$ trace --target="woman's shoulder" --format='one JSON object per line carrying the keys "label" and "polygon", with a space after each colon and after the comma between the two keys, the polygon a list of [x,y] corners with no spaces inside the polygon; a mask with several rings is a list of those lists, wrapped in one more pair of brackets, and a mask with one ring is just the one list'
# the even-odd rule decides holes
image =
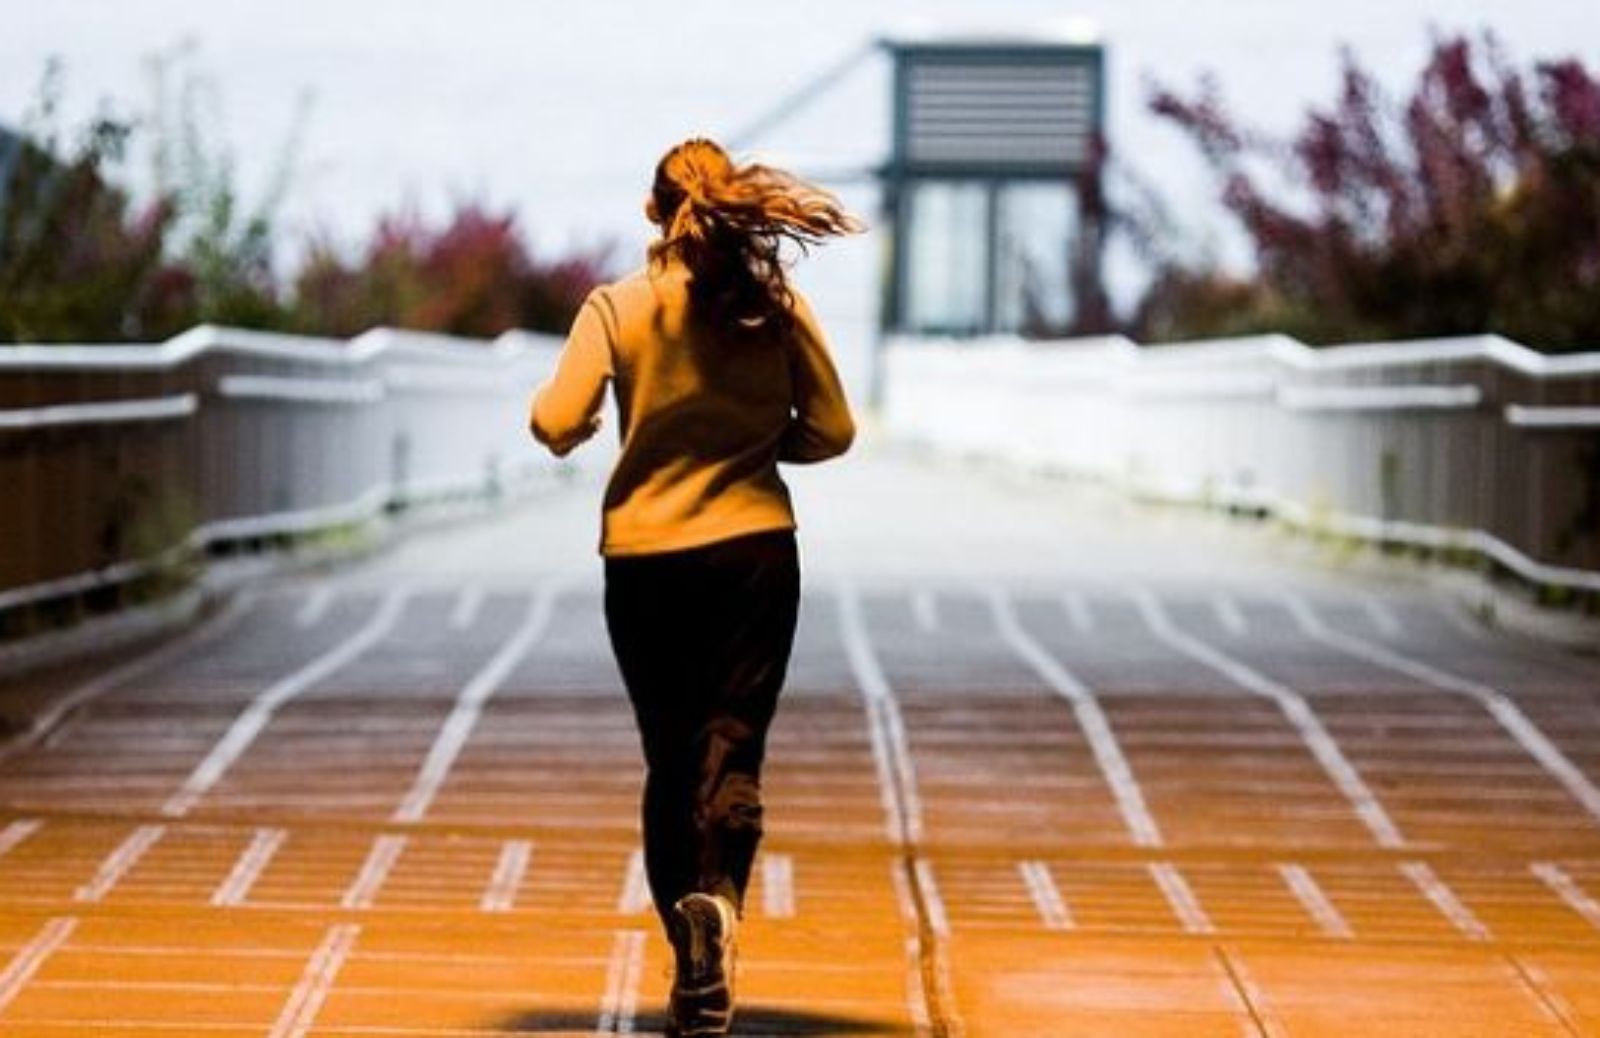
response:
{"label": "woman's shoulder", "polygon": [[644,263],[610,281],[600,284],[595,290],[617,301],[629,298],[640,299],[658,297],[667,283],[681,278],[677,269],[673,267],[661,268]]}
{"label": "woman's shoulder", "polygon": [[670,264],[663,266],[653,265],[647,262],[603,285],[597,290],[622,314],[633,314],[642,319],[661,310],[682,310],[687,304],[687,272],[680,265]]}
{"label": "woman's shoulder", "polygon": [[643,278],[642,271],[632,271],[613,279],[594,283],[586,294],[585,301],[591,299],[613,304],[628,293],[631,287],[639,283]]}
{"label": "woman's shoulder", "polygon": [[[683,286],[670,283],[660,271],[644,264],[613,279],[595,284],[585,296],[584,306],[592,302],[606,317],[615,344],[637,340],[638,329],[659,328],[664,324],[663,311],[680,312],[686,304]],[[665,324],[673,324],[672,319],[665,319]]]}
{"label": "woman's shoulder", "polygon": [[586,298],[590,297],[610,303],[614,305],[631,296],[643,292],[648,293],[656,277],[647,266],[642,265],[611,279],[597,282],[590,289]]}

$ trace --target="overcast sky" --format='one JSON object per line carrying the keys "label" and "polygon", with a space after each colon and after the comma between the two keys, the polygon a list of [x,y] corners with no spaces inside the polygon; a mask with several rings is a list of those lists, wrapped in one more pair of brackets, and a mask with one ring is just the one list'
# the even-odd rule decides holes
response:
{"label": "overcast sky", "polygon": [[[1146,76],[1188,86],[1202,70],[1215,70],[1239,114],[1268,127],[1288,127],[1308,105],[1329,98],[1337,76],[1337,47],[1348,42],[1391,85],[1409,83],[1427,51],[1430,29],[1496,29],[1518,61],[1573,55],[1600,66],[1600,4],[1589,0],[1082,0],[677,0],[589,0],[583,3],[539,0],[0,0],[0,121],[17,122],[30,104],[47,55],[65,60],[68,112],[82,113],[105,96],[136,108],[149,96],[143,62],[150,54],[193,41],[193,60],[220,88],[222,134],[235,150],[246,191],[258,191],[293,123],[297,96],[309,89],[313,98],[286,220],[291,240],[318,226],[351,240],[405,198],[436,212],[453,197],[472,195],[517,208],[535,248],[559,249],[612,234],[628,262],[640,253],[650,231],[640,211],[652,165],[667,146],[689,134],[731,135],[808,79],[875,37],[912,22],[1014,26],[1072,15],[1097,22],[1109,51],[1109,129],[1113,147],[1167,194],[1197,233],[1218,224],[1209,188],[1185,139],[1144,112]],[[803,115],[757,144],[769,152],[857,167],[882,157],[888,129],[887,61],[880,53],[866,60]],[[870,206],[871,194],[855,188],[847,199]]]}

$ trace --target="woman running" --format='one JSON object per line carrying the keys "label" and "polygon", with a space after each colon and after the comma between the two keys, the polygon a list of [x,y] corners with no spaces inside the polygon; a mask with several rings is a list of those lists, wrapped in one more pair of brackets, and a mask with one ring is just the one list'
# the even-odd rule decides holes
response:
{"label": "woman running", "polygon": [[801,595],[794,513],[777,464],[825,461],[848,450],[856,429],[823,332],[807,299],[787,281],[778,246],[787,237],[801,246],[866,229],[830,192],[759,162],[736,165],[718,143],[696,136],[673,147],[658,163],[644,213],[660,230],[639,270],[588,293],[551,376],[533,395],[530,424],[533,436],[561,457],[598,431],[606,382],[613,383],[622,445],[604,493],[600,545],[605,577],[604,608],[610,641],[634,711],[647,768],[641,816],[648,885],[676,958],[667,1033],[681,1036],[726,1035],[732,1020],[735,937],[763,819],[759,780],[767,733],[789,662]]}

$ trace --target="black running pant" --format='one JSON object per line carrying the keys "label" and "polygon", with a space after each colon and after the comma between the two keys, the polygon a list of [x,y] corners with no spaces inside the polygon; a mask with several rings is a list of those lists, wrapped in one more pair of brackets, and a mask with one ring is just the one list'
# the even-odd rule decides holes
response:
{"label": "black running pant", "polygon": [[644,855],[650,890],[664,924],[676,900],[688,892],[720,893],[741,909],[763,823],[759,780],[767,733],[786,675],[797,621],[800,587],[797,545],[792,529],[743,535],[692,549],[605,558],[605,608],[609,637],[635,713],[647,769],[642,808]]}

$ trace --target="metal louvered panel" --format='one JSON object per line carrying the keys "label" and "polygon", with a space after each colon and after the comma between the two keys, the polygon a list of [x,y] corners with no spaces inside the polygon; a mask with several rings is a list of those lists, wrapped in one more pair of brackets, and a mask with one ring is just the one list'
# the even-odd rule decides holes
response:
{"label": "metal louvered panel", "polygon": [[1059,166],[1064,172],[1081,168],[1089,156],[1089,144],[1098,120],[1098,63],[1078,54],[1061,54],[1048,61],[1017,61],[1015,56],[920,54],[906,61],[904,88],[904,160],[915,166],[980,163],[998,169],[1008,166]]}

